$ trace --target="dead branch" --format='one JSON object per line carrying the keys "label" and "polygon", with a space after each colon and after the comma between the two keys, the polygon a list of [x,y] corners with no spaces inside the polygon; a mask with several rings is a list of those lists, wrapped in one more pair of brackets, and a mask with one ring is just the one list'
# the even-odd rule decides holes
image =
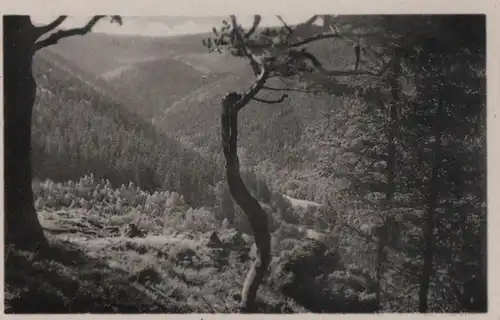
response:
{"label": "dead branch", "polygon": [[309,26],[313,24],[319,17],[319,15],[313,15],[312,17],[303,23],[300,24],[300,26]]}
{"label": "dead branch", "polygon": [[69,37],[77,35],[84,35],[90,32],[95,25],[100,20],[106,16],[102,15],[100,16],[95,16],[91,19],[89,21],[86,25],[80,28],[76,28],[64,30],[59,30],[55,32],[43,40],[36,42],[34,50],[36,51],[48,46],[52,45],[57,44],[59,40]]}
{"label": "dead branch", "polygon": [[246,38],[248,38],[255,32],[259,25],[262,19],[260,15],[254,15],[254,19],[253,24],[251,28],[244,36]]}
{"label": "dead branch", "polygon": [[294,31],[294,29],[287,25],[287,24],[284,20],[280,15],[277,15],[278,21],[279,19],[282,24],[283,24],[284,28],[288,31],[289,35],[290,36]]}
{"label": "dead branch", "polygon": [[35,27],[35,39],[37,39],[48,32],[49,32],[61,25],[67,18],[69,16],[63,15],[60,16],[50,23],[46,25],[38,27]]}
{"label": "dead branch", "polygon": [[280,98],[275,100],[271,100],[254,97],[252,99],[259,102],[269,104],[275,104],[283,102],[285,98],[289,97],[287,96],[289,95],[285,94],[280,97]]}

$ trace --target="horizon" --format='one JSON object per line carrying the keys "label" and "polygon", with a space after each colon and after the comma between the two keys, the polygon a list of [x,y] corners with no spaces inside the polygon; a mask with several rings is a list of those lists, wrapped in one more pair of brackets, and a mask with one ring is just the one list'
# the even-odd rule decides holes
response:
{"label": "horizon", "polygon": [[[223,19],[227,19],[230,16],[126,16],[122,16],[123,20],[123,25],[112,23],[107,20],[100,21],[93,27],[93,32],[110,35],[131,36],[162,37],[166,37],[210,33],[212,28],[220,25]],[[84,26],[91,16],[69,16],[59,28],[72,28]],[[57,18],[57,15],[47,15],[39,14],[30,16],[34,25],[42,25],[50,22]],[[262,15],[261,27],[273,27],[282,24],[275,15]],[[282,17],[288,24],[292,25],[308,19],[311,16],[302,14],[294,16],[284,15]],[[244,27],[251,27],[253,20],[253,15],[246,15],[244,16],[237,16],[239,23]]]}

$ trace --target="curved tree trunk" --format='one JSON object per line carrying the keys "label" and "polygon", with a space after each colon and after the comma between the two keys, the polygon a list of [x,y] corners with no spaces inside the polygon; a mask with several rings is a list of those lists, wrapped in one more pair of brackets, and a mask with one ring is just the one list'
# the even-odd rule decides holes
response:
{"label": "curved tree trunk", "polygon": [[261,283],[267,269],[270,263],[270,236],[268,228],[268,224],[267,215],[258,202],[249,192],[245,186],[240,174],[239,161],[237,154],[237,121],[238,109],[234,106],[241,96],[236,93],[230,93],[222,100],[222,113],[221,122],[223,150],[226,161],[226,176],[230,193],[234,200],[239,205],[246,215],[253,231],[258,253],[257,257],[247,275],[242,290],[242,308],[244,312],[256,312],[256,299],[257,291]]}
{"label": "curved tree trunk", "polygon": [[5,162],[4,166],[5,178],[5,238],[6,244],[13,244],[21,248],[34,250],[46,244],[46,240],[34,208],[32,188],[31,133],[32,112],[36,94],[36,84],[32,74],[32,61],[34,53],[34,29],[28,16],[3,16],[4,41],[4,148]]}

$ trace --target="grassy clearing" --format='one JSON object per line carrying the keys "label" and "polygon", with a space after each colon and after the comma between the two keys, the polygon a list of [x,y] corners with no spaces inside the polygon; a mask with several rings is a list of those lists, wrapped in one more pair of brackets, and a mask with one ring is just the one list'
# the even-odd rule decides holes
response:
{"label": "grassy clearing", "polygon": [[[211,232],[191,231],[173,231],[173,225],[168,228],[154,228],[151,223],[143,223],[145,238],[132,238],[123,235],[132,215],[111,219],[94,210],[61,208],[56,210],[43,210],[39,212],[40,221],[45,229],[51,246],[49,250],[37,255],[7,246],[6,259],[6,313],[58,313],[81,312],[104,313],[185,313],[238,312],[240,286],[251,261],[251,243],[240,243],[238,247],[229,245],[236,232],[230,229],[220,230],[218,234],[223,243],[217,247],[209,246]],[[299,312],[300,308],[267,286],[263,286],[261,296],[267,302],[262,304],[262,312]]]}
{"label": "grassy clearing", "polygon": [[[56,183],[50,181],[34,182],[33,187],[39,219],[48,237],[50,249],[37,254],[21,251],[9,245],[6,249],[6,313],[13,313],[200,313],[233,313],[239,311],[241,286],[255,254],[252,237],[220,220],[209,208],[190,208],[178,193],[166,191],[151,193],[140,189],[131,184],[114,189],[107,183],[97,183],[90,174],[76,182]],[[260,312],[273,313],[322,312],[332,295],[330,291],[343,291],[324,280],[330,273],[344,269],[342,262],[327,259],[330,253],[318,232],[314,237],[308,236],[308,229],[285,221],[291,213],[291,204],[283,200],[281,205],[266,206],[273,218],[275,229],[272,235],[273,260],[270,271],[259,291]],[[298,301],[314,292],[318,293],[317,301]],[[319,265],[325,271],[315,272]],[[274,210],[282,211],[281,215]]]}

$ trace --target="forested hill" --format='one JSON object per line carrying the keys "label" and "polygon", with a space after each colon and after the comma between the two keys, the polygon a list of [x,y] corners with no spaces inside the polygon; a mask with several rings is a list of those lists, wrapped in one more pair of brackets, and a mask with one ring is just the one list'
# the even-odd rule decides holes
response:
{"label": "forested hill", "polygon": [[246,66],[244,61],[224,55],[212,55],[202,45],[202,35],[194,35],[174,37],[155,38],[136,36],[113,36],[101,34],[91,34],[81,39],[65,39],[56,46],[46,49],[63,57],[95,77],[106,82],[106,86],[116,94],[125,106],[148,121],[159,116],[174,103],[194,91],[225,77],[229,74],[239,74]]}
{"label": "forested hill", "polygon": [[133,181],[148,190],[160,189],[176,190],[185,196],[188,202],[202,203],[210,183],[218,180],[220,168],[208,159],[201,157],[196,153],[183,147],[178,141],[156,131],[137,115],[123,107],[122,103],[106,88],[106,84],[91,76],[57,55],[42,51],[35,57],[34,72],[39,87],[33,117],[33,146],[34,154],[33,165],[36,178],[50,178],[58,181],[78,178],[90,172],[94,172],[96,176],[107,176],[112,182],[119,184]]}
{"label": "forested hill", "polygon": [[[183,141],[199,150],[203,150],[206,156],[220,156],[219,125],[220,103],[222,96],[231,91],[246,91],[254,78],[246,61],[223,54],[209,53],[201,42],[206,35],[197,35],[163,38],[108,36],[100,34],[94,34],[80,39],[68,39],[50,49],[83,68],[105,82],[119,96],[124,106],[168,134]],[[244,165],[256,167],[268,177],[268,181],[278,187],[290,181],[300,181],[301,190],[297,196],[311,200],[320,200],[324,192],[317,192],[319,173],[317,160],[332,152],[331,143],[327,140],[335,134],[328,117],[344,104],[340,98],[328,94],[316,96],[311,94],[290,92],[284,103],[277,105],[266,105],[254,102],[241,113],[240,156]],[[341,69],[351,68],[354,61],[352,45],[344,40],[320,41],[312,50],[322,59],[326,66]],[[262,92],[258,96],[271,98],[279,96],[279,92]],[[283,88],[283,83],[278,82],[271,84]],[[321,188],[326,188],[326,184],[321,183]],[[332,179],[326,178],[325,183]]]}

